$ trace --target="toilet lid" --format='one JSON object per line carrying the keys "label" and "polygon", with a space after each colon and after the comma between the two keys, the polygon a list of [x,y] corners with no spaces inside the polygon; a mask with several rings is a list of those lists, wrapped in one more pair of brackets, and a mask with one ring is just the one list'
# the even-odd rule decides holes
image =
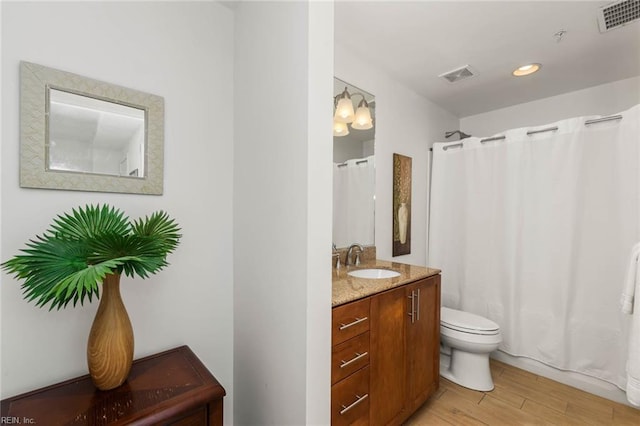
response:
{"label": "toilet lid", "polygon": [[475,334],[497,334],[499,331],[499,325],[489,319],[467,312],[441,307],[441,325],[447,328],[463,332],[467,332]]}

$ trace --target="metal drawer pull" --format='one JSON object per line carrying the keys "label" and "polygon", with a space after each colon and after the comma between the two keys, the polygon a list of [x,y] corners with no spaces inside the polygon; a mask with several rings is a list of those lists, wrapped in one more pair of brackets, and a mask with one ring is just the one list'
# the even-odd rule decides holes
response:
{"label": "metal drawer pull", "polygon": [[418,287],[417,292],[417,319],[419,322],[420,318],[420,290]]}
{"label": "metal drawer pull", "polygon": [[358,318],[356,316],[356,321],[352,322],[348,324],[344,324],[342,323],[339,329],[339,330],[343,330],[350,327],[360,323],[364,321],[368,320],[368,317]]}
{"label": "metal drawer pull", "polygon": [[414,291],[412,291],[411,296],[407,296],[410,300],[411,298],[411,310],[408,314],[411,318],[411,323],[413,324],[415,321],[414,314],[415,316],[415,304],[414,306],[415,301],[414,300],[415,296]]}
{"label": "metal drawer pull", "polygon": [[342,405],[343,409],[343,410],[340,411],[341,416],[342,415],[351,409],[364,400],[368,397],[368,394],[363,395],[362,397],[356,394],[357,400],[348,406],[346,406]]}
{"label": "metal drawer pull", "polygon": [[368,352],[365,352],[361,354],[356,352],[356,357],[355,357],[348,361],[341,360],[341,363],[340,368],[343,368],[356,361],[368,355]]}

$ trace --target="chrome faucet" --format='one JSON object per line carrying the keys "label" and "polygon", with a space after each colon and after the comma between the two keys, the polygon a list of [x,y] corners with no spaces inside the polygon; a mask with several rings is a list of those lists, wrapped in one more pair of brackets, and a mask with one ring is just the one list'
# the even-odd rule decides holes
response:
{"label": "chrome faucet", "polygon": [[[364,251],[364,249],[362,245],[357,243],[353,243],[355,244],[350,245],[348,249],[346,258],[345,262],[345,266],[349,266],[351,264],[357,266],[360,264],[360,256]],[[355,255],[355,260],[354,262],[352,252],[354,248],[358,248],[358,252]]]}
{"label": "chrome faucet", "polygon": [[336,269],[340,269],[341,265],[340,258],[340,254],[337,249],[335,243],[333,243],[332,246],[333,251],[332,256],[332,258],[336,259],[335,263],[335,267]]}

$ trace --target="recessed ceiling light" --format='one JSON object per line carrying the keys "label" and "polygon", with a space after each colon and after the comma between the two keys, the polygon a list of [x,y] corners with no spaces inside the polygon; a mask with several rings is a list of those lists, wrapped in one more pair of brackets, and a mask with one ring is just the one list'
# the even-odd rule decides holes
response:
{"label": "recessed ceiling light", "polygon": [[536,72],[541,68],[541,64],[535,63],[531,63],[533,64],[528,64],[520,67],[513,71],[512,74],[513,75],[518,77],[523,76],[529,75]]}

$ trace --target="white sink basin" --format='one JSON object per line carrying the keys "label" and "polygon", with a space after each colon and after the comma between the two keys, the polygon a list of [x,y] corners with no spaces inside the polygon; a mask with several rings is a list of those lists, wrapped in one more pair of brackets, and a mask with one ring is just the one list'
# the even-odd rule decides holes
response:
{"label": "white sink basin", "polygon": [[348,275],[358,278],[373,279],[385,279],[400,276],[400,273],[392,270],[384,269],[361,269],[348,272]]}

